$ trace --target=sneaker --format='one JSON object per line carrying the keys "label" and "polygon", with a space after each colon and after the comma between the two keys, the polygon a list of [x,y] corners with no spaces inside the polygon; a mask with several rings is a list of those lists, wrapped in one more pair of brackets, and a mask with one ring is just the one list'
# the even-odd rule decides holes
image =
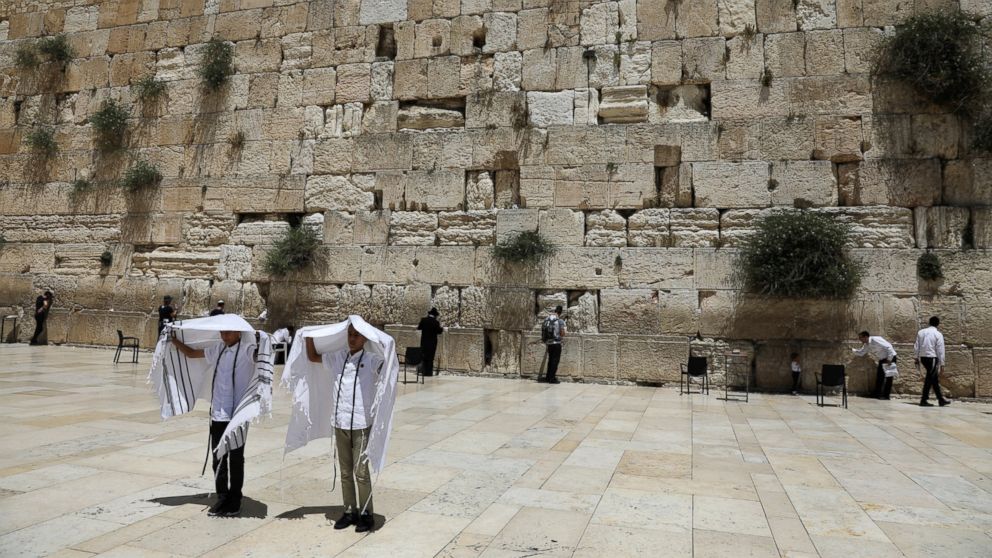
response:
{"label": "sneaker", "polygon": [[928,402],[921,402],[920,405],[922,407],[930,407],[934,406],[934,405]]}
{"label": "sneaker", "polygon": [[356,533],[360,533],[372,531],[374,527],[374,520],[373,516],[369,513],[362,513],[357,522]]}
{"label": "sneaker", "polygon": [[208,516],[218,516],[222,515],[227,502],[226,498],[220,497],[217,501],[208,511]]}
{"label": "sneaker", "polygon": [[944,400],[939,402],[939,406],[941,407],[946,406],[951,404],[951,401],[946,399]]}
{"label": "sneaker", "polygon": [[224,507],[221,509],[220,514],[221,516],[228,517],[236,516],[240,514],[241,506],[240,500],[236,501],[232,500],[228,500]]}
{"label": "sneaker", "polygon": [[356,524],[356,519],[354,513],[350,511],[346,511],[334,524],[334,530],[340,530]]}

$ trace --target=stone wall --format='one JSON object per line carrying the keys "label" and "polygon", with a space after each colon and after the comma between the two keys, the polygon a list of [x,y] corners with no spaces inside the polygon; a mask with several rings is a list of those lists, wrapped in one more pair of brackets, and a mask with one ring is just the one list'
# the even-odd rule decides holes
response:
{"label": "stone wall", "polygon": [[[992,159],[969,152],[968,126],[897,83],[870,76],[873,48],[902,18],[925,9],[964,9],[988,18],[992,5],[983,0],[314,0],[51,0],[0,4],[0,197],[0,312],[28,313],[37,289],[52,288],[58,297],[48,337],[55,342],[113,343],[118,328],[153,343],[156,305],[164,293],[175,296],[184,315],[200,316],[219,298],[249,317],[269,308],[271,326],[325,322],[357,312],[397,333],[402,345],[417,342],[411,326],[433,304],[448,327],[441,353],[445,368],[505,375],[533,374],[541,362],[537,323],[555,303],[566,305],[573,335],[564,349],[561,375],[587,379],[672,383],[688,353],[711,355],[718,372],[729,349],[753,356],[756,386],[771,390],[787,386],[787,353],[798,349],[809,374],[825,362],[848,362],[855,391],[870,386],[871,364],[847,351],[855,331],[866,328],[890,338],[908,361],[915,329],[932,313],[943,317],[949,348],[948,383],[953,396],[992,396]],[[851,226],[854,253],[870,270],[858,295],[848,304],[737,298],[729,281],[736,247],[761,213],[797,202],[836,216]],[[260,264],[273,240],[297,218],[319,229],[322,245],[315,267],[282,280],[268,278]],[[556,256],[536,269],[503,264],[492,257],[493,245],[511,233],[537,229],[559,246]],[[107,155],[94,150],[90,116],[106,98],[118,100],[131,112],[126,152]],[[52,33],[66,33],[76,57],[64,67],[16,68],[15,53],[22,45]],[[236,72],[220,91],[207,93],[197,76],[207,41],[214,37],[233,43]],[[136,157],[153,162],[165,177],[157,188],[129,195],[112,183]],[[61,151],[46,160],[23,144],[27,134],[39,124],[53,127]],[[946,278],[937,285],[918,281],[914,264],[924,249],[933,249],[944,261]],[[167,83],[163,99],[142,103],[134,83],[150,75]],[[907,367],[897,389],[918,391],[920,382]],[[115,256],[110,267],[98,262],[104,249]],[[84,192],[73,189],[80,178],[95,184]],[[24,341],[33,326],[26,318],[19,334]]]}

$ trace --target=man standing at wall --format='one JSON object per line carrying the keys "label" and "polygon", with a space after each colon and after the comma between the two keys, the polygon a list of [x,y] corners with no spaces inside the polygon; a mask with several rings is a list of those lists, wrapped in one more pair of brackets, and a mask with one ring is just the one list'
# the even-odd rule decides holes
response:
{"label": "man standing at wall", "polygon": [[928,401],[931,388],[933,389],[940,406],[949,405],[951,402],[943,397],[939,383],[939,373],[944,371],[945,355],[945,342],[942,334],[938,329],[940,322],[939,317],[934,316],[929,319],[929,326],[922,329],[918,332],[914,348],[914,362],[918,365],[922,362],[926,373],[920,406],[933,406]]}
{"label": "man standing at wall", "polygon": [[443,333],[444,329],[440,324],[438,320],[439,313],[436,308],[431,308],[426,317],[422,318],[416,328],[421,331],[421,338],[420,345],[423,355],[422,366],[423,376],[433,376],[433,368],[438,342],[438,336]]}
{"label": "man standing at wall", "polygon": [[547,349],[548,363],[547,373],[545,377],[546,383],[555,384],[560,383],[556,376],[562,350],[562,340],[566,333],[565,321],[560,317],[563,311],[563,307],[558,305],[553,314],[548,316],[542,324],[542,340],[545,344]]}
{"label": "man standing at wall", "polygon": [[857,356],[870,356],[877,361],[876,382],[872,397],[884,400],[889,400],[893,378],[885,376],[884,365],[897,362],[897,356],[892,344],[880,336],[871,336],[868,331],[862,331],[859,335],[859,339],[864,345],[859,349],[852,349]]}
{"label": "man standing at wall", "polygon": [[223,300],[218,300],[215,308],[210,311],[209,316],[213,316],[225,314],[224,306],[225,304]]}
{"label": "man standing at wall", "polygon": [[175,322],[176,311],[172,304],[173,299],[171,295],[167,295],[163,297],[163,303],[158,309],[158,334],[160,336],[166,324]]}
{"label": "man standing at wall", "polygon": [[43,294],[37,297],[34,318],[36,322],[36,327],[30,343],[31,345],[48,344],[38,341],[45,328],[45,324],[53,301],[53,294],[50,290],[46,290]]}

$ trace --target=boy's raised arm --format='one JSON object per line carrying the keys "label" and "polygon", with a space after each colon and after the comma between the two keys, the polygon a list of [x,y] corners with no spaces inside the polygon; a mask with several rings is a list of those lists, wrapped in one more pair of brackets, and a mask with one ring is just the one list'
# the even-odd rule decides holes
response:
{"label": "boy's raised arm", "polygon": [[172,343],[176,346],[179,351],[189,358],[205,358],[205,351],[202,349],[194,349],[190,347],[177,339],[174,335],[172,338]]}
{"label": "boy's raised arm", "polygon": [[312,337],[306,337],[305,339],[307,355],[309,361],[315,363],[319,363],[322,361],[321,356],[316,350]]}

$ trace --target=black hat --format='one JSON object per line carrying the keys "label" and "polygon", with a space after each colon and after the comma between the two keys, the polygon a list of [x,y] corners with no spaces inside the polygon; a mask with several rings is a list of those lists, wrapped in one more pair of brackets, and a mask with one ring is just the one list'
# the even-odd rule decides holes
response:
{"label": "black hat", "polygon": [[437,317],[439,314],[438,310],[434,307],[433,307],[429,310],[428,315],[432,316]]}
{"label": "black hat", "polygon": [[173,299],[174,298],[170,295],[165,295],[163,298],[163,300],[168,301],[172,301]]}
{"label": "black hat", "polygon": [[225,304],[223,300],[218,300],[217,305],[222,306]]}

